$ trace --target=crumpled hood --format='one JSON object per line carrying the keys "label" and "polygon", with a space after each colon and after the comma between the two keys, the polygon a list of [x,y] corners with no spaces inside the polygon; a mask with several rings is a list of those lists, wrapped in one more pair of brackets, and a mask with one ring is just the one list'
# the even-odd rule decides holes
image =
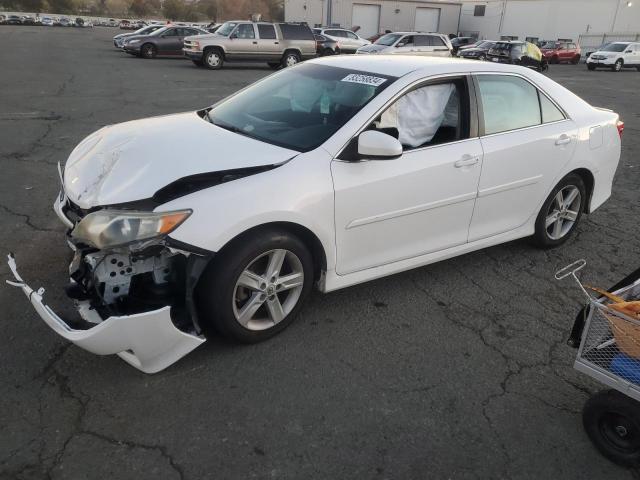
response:
{"label": "crumpled hood", "polygon": [[188,112],[127,122],[102,128],[85,139],[73,150],[64,168],[64,191],[72,202],[84,209],[100,206],[111,205],[150,198],[159,189],[176,180],[191,175],[241,168],[280,164],[295,156],[298,152],[269,144],[220,128],[203,119],[195,112]]}
{"label": "crumpled hood", "polygon": [[358,52],[375,53],[377,53],[390,47],[388,46],[376,44],[368,44],[358,49]]}

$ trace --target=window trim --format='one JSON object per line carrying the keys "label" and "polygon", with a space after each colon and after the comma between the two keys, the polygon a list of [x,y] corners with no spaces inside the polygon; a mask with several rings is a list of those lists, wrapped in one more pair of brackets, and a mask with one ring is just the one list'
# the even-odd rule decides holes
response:
{"label": "window trim", "polygon": [[[477,93],[476,97],[478,117],[478,133],[480,138],[485,138],[525,130],[541,127],[571,120],[571,118],[563,108],[539,86],[535,82],[520,74],[509,72],[475,72],[471,74],[475,89]],[[538,103],[540,111],[540,116],[541,122],[540,124],[516,128],[509,130],[489,134],[485,133],[484,117],[484,113],[482,101],[480,93],[479,77],[486,75],[509,76],[520,78],[530,84],[538,91]],[[564,119],[546,123],[542,123],[542,111],[539,94],[543,95],[564,115]]]}
{"label": "window trim", "polygon": [[345,152],[351,144],[372,122],[401,97],[407,93],[418,88],[434,84],[445,83],[449,80],[461,80],[466,82],[469,110],[469,134],[467,138],[445,143],[434,145],[429,145],[409,150],[403,150],[403,154],[421,151],[428,149],[441,147],[479,139],[479,122],[480,118],[478,108],[479,104],[476,91],[478,91],[471,73],[467,72],[453,73],[440,75],[433,77],[419,79],[404,87],[395,94],[370,116],[370,118],[361,125],[351,137],[338,151],[334,158],[335,161],[353,162],[354,160],[340,158]]}

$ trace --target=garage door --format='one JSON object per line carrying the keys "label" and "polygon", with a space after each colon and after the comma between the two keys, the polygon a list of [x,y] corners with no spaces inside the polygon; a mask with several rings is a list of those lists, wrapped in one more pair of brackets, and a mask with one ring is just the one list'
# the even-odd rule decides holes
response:
{"label": "garage door", "polygon": [[379,33],[380,5],[357,4],[353,4],[352,17],[352,26],[359,26],[360,28],[356,33],[361,37],[366,39],[378,34]]}
{"label": "garage door", "polygon": [[415,30],[421,32],[438,32],[439,27],[440,13],[440,9],[436,8],[426,8],[420,7],[416,8],[415,25]]}

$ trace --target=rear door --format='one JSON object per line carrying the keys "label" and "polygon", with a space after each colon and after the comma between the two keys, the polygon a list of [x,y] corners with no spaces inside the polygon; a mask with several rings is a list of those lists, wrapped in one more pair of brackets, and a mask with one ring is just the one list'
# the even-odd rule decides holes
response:
{"label": "rear door", "polygon": [[624,54],[624,63],[627,65],[631,65],[640,66],[640,44],[630,44],[626,49],[625,47],[625,52],[630,52]]}
{"label": "rear door", "polygon": [[516,74],[486,74],[475,75],[480,107],[480,138],[484,154],[477,199],[469,233],[470,242],[507,232],[523,226],[536,216],[542,204],[557,181],[561,171],[570,160],[576,147],[578,130],[572,120],[568,119],[558,106],[524,77]]}
{"label": "rear door", "polygon": [[258,31],[257,48],[257,52],[261,58],[263,57],[275,60],[280,58],[282,54],[282,46],[277,38],[274,24],[262,23],[258,23],[257,26]]}

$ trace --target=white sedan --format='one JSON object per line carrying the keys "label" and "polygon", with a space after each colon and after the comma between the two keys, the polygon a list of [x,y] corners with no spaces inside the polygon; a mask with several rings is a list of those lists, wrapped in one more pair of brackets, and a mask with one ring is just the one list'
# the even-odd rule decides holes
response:
{"label": "white sedan", "polygon": [[116,354],[144,372],[158,372],[201,344],[212,329],[240,342],[260,342],[291,324],[312,287],[328,292],[526,236],[543,248],[558,246],[569,238],[583,214],[592,212],[609,198],[620,155],[622,126],[617,113],[596,108],[542,74],[517,66],[438,58],[343,56],[314,60],[274,74],[202,111],[157,117],[108,126],[87,137],[72,152],[61,175],[63,187],[53,207],[68,230],[68,240],[75,252],[68,291],[87,325],[73,327],[44,304],[42,289],[34,291],[20,278],[14,257],[8,258],[16,281],[45,322],[63,337],[96,354]]}

